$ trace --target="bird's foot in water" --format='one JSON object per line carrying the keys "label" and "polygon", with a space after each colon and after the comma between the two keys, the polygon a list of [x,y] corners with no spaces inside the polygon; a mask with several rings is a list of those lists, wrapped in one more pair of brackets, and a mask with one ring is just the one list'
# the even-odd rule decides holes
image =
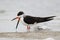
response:
{"label": "bird's foot in water", "polygon": [[30,26],[27,26],[27,32],[30,32]]}

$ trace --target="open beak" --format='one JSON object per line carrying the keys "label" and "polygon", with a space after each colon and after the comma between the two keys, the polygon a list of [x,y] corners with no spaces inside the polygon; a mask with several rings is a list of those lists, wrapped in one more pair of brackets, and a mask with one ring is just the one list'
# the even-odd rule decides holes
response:
{"label": "open beak", "polygon": [[12,19],[11,21],[16,20],[14,19],[18,19],[19,21],[20,17],[18,15],[17,17]]}
{"label": "open beak", "polygon": [[20,17],[18,15],[17,17],[12,19],[11,21],[12,21],[16,19],[18,19],[17,23],[16,28],[17,29],[20,19]]}

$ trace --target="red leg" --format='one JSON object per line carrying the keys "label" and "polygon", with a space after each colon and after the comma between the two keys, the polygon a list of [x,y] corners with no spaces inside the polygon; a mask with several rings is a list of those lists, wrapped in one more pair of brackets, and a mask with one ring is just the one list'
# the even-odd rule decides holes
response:
{"label": "red leg", "polygon": [[30,26],[27,26],[27,30],[30,31]]}

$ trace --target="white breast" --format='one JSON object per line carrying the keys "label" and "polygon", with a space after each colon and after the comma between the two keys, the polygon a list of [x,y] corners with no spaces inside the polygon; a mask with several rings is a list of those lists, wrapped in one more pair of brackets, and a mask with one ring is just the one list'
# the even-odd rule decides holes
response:
{"label": "white breast", "polygon": [[28,24],[24,22],[24,18],[22,17],[21,16],[21,20],[20,20],[23,25],[27,26]]}

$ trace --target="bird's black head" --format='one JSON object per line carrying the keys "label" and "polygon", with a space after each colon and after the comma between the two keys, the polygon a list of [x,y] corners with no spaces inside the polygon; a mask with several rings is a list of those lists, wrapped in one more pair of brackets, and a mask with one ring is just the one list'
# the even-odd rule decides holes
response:
{"label": "bird's black head", "polygon": [[18,12],[17,17],[14,18],[10,21],[16,20],[14,19],[18,19],[17,26],[16,24],[16,29],[17,29],[20,19],[23,15],[24,13],[25,12],[22,11]]}
{"label": "bird's black head", "polygon": [[25,12],[22,11],[18,12],[17,16],[23,15],[24,13]]}

